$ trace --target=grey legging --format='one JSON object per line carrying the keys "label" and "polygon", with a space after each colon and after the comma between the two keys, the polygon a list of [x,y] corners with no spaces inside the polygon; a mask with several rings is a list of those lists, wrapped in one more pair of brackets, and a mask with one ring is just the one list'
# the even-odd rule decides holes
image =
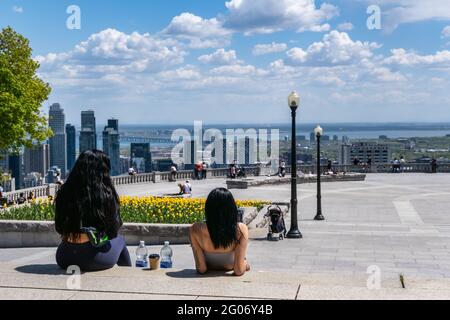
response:
{"label": "grey legging", "polygon": [[72,244],[64,241],[58,248],[56,255],[56,259],[57,263],[62,269],[66,269],[71,266],[78,266],[81,270],[86,272],[93,271],[99,271],[109,269],[117,265],[127,267],[132,267],[130,256],[124,239],[122,236],[118,236],[118,237],[109,241],[103,247],[99,248],[92,246],[90,242],[83,244]]}

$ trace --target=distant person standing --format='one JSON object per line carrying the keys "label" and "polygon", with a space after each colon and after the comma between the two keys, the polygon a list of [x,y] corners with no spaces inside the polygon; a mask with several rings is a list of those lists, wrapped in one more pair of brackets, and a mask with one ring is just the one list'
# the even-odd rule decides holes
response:
{"label": "distant person standing", "polygon": [[399,162],[398,158],[394,158],[393,165],[393,173],[399,173],[400,171],[400,160]]}
{"label": "distant person standing", "polygon": [[279,172],[279,177],[280,177],[284,178],[286,175],[286,162],[284,161],[282,161],[280,165]]}
{"label": "distant person standing", "polygon": [[353,161],[353,165],[355,166],[359,166],[360,161],[356,156]]}
{"label": "distant person standing", "polygon": [[54,182],[58,185],[62,185],[63,183],[62,179],[61,178],[61,172],[59,169],[56,173],[56,182]]}
{"label": "distant person standing", "polygon": [[171,179],[172,182],[175,182],[177,178],[177,167],[174,165],[172,165],[170,169]]}
{"label": "distant person standing", "polygon": [[194,179],[197,180],[201,180],[202,178],[202,173],[203,165],[200,163],[196,163],[194,166]]}
{"label": "distant person standing", "polygon": [[431,162],[431,169],[432,173],[437,173],[437,168],[438,166],[437,161],[434,157]]}
{"label": "distant person standing", "polygon": [[202,165],[202,178],[203,180],[207,179],[207,166],[206,162],[203,162]]}
{"label": "distant person standing", "polygon": [[231,179],[235,179],[237,175],[237,167],[236,160],[232,165],[231,163],[230,170],[230,177]]}
{"label": "distant person standing", "polygon": [[400,164],[399,167],[400,165],[399,171],[402,172],[404,171],[406,163],[406,161],[404,157],[405,156],[401,156],[400,160]]}

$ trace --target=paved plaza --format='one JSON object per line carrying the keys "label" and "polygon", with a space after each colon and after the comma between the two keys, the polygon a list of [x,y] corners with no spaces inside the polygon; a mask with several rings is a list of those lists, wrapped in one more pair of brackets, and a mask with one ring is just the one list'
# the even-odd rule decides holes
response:
{"label": "paved plaza", "polygon": [[[131,297],[136,294],[143,298],[206,298],[210,297],[275,298],[287,299],[304,298],[415,298],[450,298],[450,176],[446,174],[370,174],[364,182],[329,183],[323,185],[323,212],[326,218],[324,222],[313,222],[316,206],[315,184],[299,186],[299,220],[304,239],[275,242],[265,242],[266,230],[252,229],[248,258],[253,271],[243,278],[211,277],[202,278],[202,286],[198,286],[198,278],[193,270],[194,263],[190,247],[186,245],[174,246],[174,272],[167,274],[149,272],[145,275],[139,270],[118,268],[104,273],[83,276],[90,285],[88,292],[81,293],[61,290],[61,277],[68,278],[64,275],[54,276],[50,275],[58,272],[54,265],[55,248],[13,249],[0,249],[0,298],[15,296],[20,291],[24,297],[31,297],[44,288],[40,293],[46,297],[72,298],[91,298],[98,292],[97,298]],[[258,187],[244,190],[232,190],[237,199],[255,199],[288,202],[290,197],[290,185]],[[176,192],[176,183],[151,184],[120,186],[119,191],[121,195],[162,195]],[[225,187],[225,180],[193,181],[193,197],[206,197],[214,187]],[[367,271],[370,266],[376,266],[381,272],[381,290],[369,293],[366,285],[368,276]],[[155,287],[144,289],[137,279],[143,276],[155,282],[167,280],[167,292]],[[122,282],[122,292],[113,284],[111,288],[94,285],[94,278],[105,279],[116,275],[116,286]],[[253,284],[238,294],[229,290],[240,283]],[[402,291],[399,274],[404,275],[407,291]],[[150,252],[158,252],[161,247],[151,247]],[[134,257],[135,248],[130,246],[130,251]],[[177,293],[171,292],[181,285]],[[268,291],[269,283],[274,288]]]}

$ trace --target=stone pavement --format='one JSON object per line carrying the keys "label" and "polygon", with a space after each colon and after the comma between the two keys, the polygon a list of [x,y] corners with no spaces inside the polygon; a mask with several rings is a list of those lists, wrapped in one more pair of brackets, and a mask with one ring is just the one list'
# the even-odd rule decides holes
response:
{"label": "stone pavement", "polygon": [[[153,286],[143,288],[140,284],[136,289],[140,298],[150,298],[165,293],[164,298],[180,285],[180,295],[190,299],[212,297],[227,298],[232,297],[292,299],[339,298],[385,299],[398,298],[450,298],[450,258],[448,254],[450,247],[450,176],[445,174],[372,174],[364,181],[323,184],[323,209],[326,222],[316,222],[312,220],[315,214],[315,185],[299,185],[299,211],[300,227],[305,239],[276,242],[265,242],[266,230],[252,230],[248,258],[254,270],[243,278],[213,277],[199,278],[193,275],[194,262],[189,246],[174,246],[175,269],[184,271],[173,271],[178,277],[150,272],[146,274],[133,269],[125,270],[119,268],[103,273],[83,276],[91,286],[88,292],[58,291],[65,276],[37,275],[33,268],[54,269],[54,249],[0,249],[0,298],[13,297],[20,291],[25,296],[33,297],[39,287],[48,288],[40,292],[48,297],[71,298],[119,298],[124,292],[136,294],[132,279],[149,276],[149,282],[168,281],[163,291]],[[232,190],[236,198],[278,201],[289,201],[289,186],[271,186],[240,190]],[[164,183],[153,185],[136,185],[119,187],[119,192],[124,195],[160,195],[174,192],[175,184]],[[213,187],[225,186],[225,180],[193,181],[194,197],[205,197]],[[367,269],[375,265],[381,272],[381,290],[368,290],[366,286],[368,276]],[[95,285],[94,279],[114,277],[115,287],[102,292],[103,284]],[[400,273],[405,277],[406,289],[401,289],[399,278]],[[150,252],[158,252],[161,247],[151,247]],[[60,281],[57,286],[51,286],[52,281]],[[130,248],[132,255],[136,248]]]}

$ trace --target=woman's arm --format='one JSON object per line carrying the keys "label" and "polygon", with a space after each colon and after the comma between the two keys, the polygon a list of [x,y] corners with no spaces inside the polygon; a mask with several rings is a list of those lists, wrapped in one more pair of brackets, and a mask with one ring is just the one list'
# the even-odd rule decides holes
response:
{"label": "woman's arm", "polygon": [[240,276],[244,275],[246,271],[249,271],[249,265],[248,265],[246,260],[248,244],[249,240],[248,227],[245,225],[241,223],[239,226],[241,232],[241,236],[239,240],[239,244],[236,248],[235,253],[235,258],[234,273],[236,276]]}
{"label": "woman's arm", "polygon": [[197,273],[204,274],[208,271],[203,251],[198,240],[198,235],[199,237],[201,229],[200,231],[201,226],[199,224],[195,224],[189,228],[189,235],[190,241],[192,248],[196,266]]}

